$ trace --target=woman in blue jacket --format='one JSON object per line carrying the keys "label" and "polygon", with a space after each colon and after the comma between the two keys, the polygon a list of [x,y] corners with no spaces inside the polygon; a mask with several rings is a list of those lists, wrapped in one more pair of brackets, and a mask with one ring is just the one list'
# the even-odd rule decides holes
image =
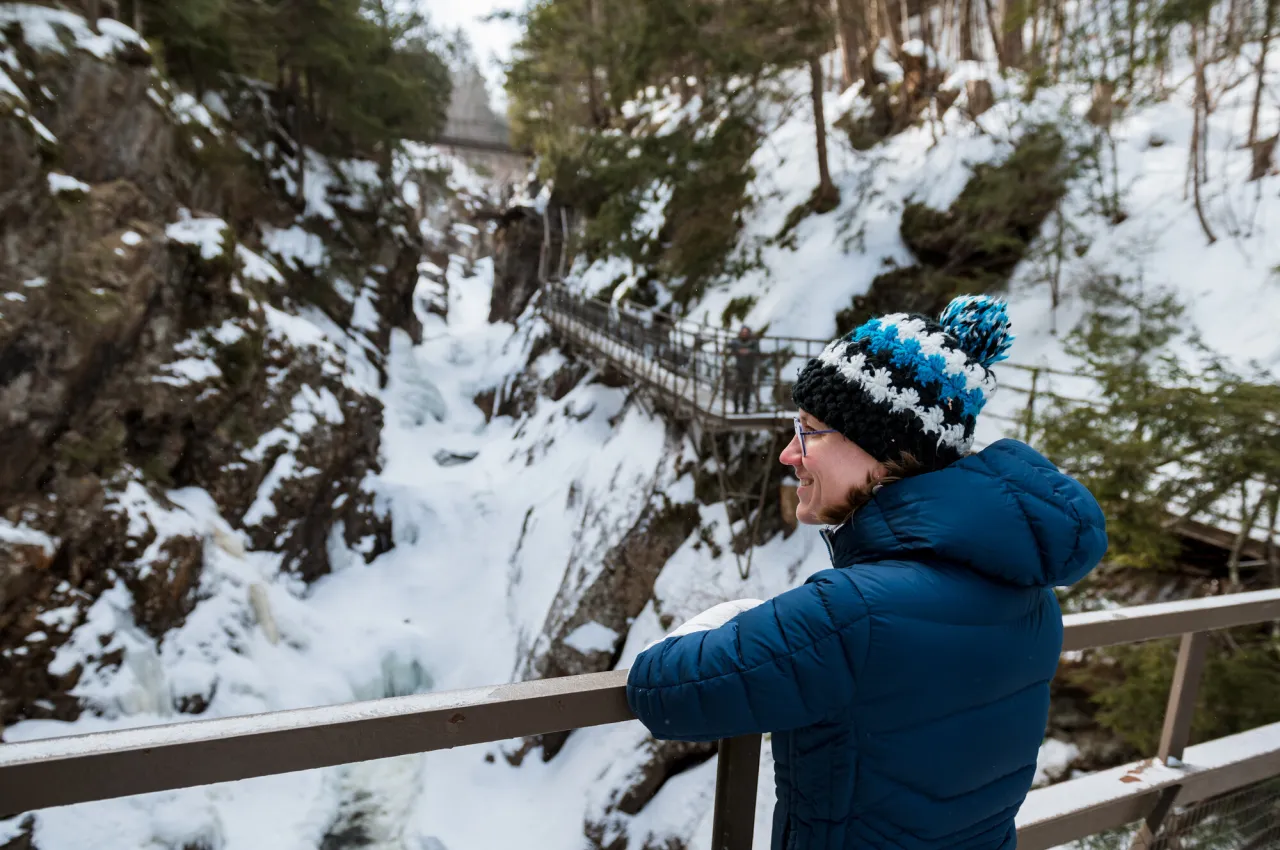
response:
{"label": "woman in blue jacket", "polygon": [[697,741],[771,732],[777,791],[772,844],[773,850],[846,850],[874,848],[1008,850],[1016,845],[1014,818],[1031,785],[1047,721],[1050,688],[1062,645],[1062,616],[1052,587],[1076,583],[1096,565],[1107,547],[1103,515],[1090,493],[1026,445],[1007,439],[970,454],[976,417],[996,385],[990,370],[1013,341],[1003,302],[963,296],[950,304],[938,321],[900,313],[872,320],[832,343],[803,369],[792,394],[800,413],[796,436],[780,456],[800,480],[798,519],[836,527],[822,530],[833,564],[800,586],[754,607],[732,604],[717,609],[640,654],[629,674],[628,701],[639,719],[659,738]]}

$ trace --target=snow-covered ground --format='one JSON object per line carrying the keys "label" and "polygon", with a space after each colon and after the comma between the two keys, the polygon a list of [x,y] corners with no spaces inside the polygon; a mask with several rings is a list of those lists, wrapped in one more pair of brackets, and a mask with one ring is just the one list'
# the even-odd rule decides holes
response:
{"label": "snow-covered ground", "polygon": [[[1189,75],[1173,74],[1184,82],[1165,102],[1131,110],[1114,123],[1115,168],[1104,144],[1103,168],[1117,184],[1126,221],[1115,226],[1096,209],[1097,174],[1089,172],[1072,182],[1063,205],[1071,246],[1061,270],[1063,298],[1055,314],[1039,245],[1014,273],[1008,297],[1016,338],[1009,363],[1074,370],[1061,342],[1084,312],[1078,286],[1090,276],[1117,274],[1172,291],[1187,307],[1187,318],[1209,347],[1243,368],[1252,361],[1273,372],[1280,369],[1280,336],[1273,332],[1280,305],[1280,175],[1247,183],[1252,154],[1243,148],[1254,89],[1251,82],[1225,91],[1208,122],[1208,182],[1202,187],[1207,218],[1218,240],[1211,246],[1202,231],[1185,180],[1191,138],[1193,85]],[[832,213],[804,218],[795,230],[794,249],[772,241],[792,209],[805,202],[817,184],[816,148],[804,74],[788,81],[797,96],[771,118],[779,122],[758,149],[751,163],[755,175],[738,249],[745,255],[760,247],[762,267],[708,291],[688,309],[688,319],[719,326],[724,309],[737,298],[755,299],[742,323],[778,335],[828,340],[835,332],[835,315],[887,268],[915,263],[899,232],[903,207],[914,200],[944,210],[960,195],[976,164],[999,162],[1009,155],[1024,132],[1041,122],[1054,122],[1073,145],[1093,141],[1098,131],[1082,119],[1092,102],[1086,89],[1066,84],[1039,90],[1028,104],[1017,79],[1004,80],[976,63],[958,63],[943,86],[960,89],[959,100],[940,118],[911,128],[868,151],[855,151],[839,128],[828,126],[830,168],[842,201]],[[640,274],[627,261],[615,258],[578,269],[574,285],[583,293],[596,293],[623,276],[614,298],[621,297]],[[648,115],[655,125],[688,120],[697,114],[697,103],[680,109],[671,92],[650,92],[647,99],[623,107],[628,113]],[[998,102],[975,123],[965,113],[964,79],[989,78]],[[638,227],[653,233],[660,227],[671,188],[658,183],[643,195],[649,200]],[[829,124],[860,103],[853,88],[842,95],[827,93],[824,108]],[[1074,396],[1089,396],[1088,382],[1053,376],[1039,387]],[[1225,62],[1212,72],[1214,81],[1248,78],[1254,59],[1247,51],[1235,68]],[[998,396],[986,410],[1010,416],[1026,404],[1025,395],[1011,392]],[[1271,105],[1262,111],[1259,139],[1280,132],[1280,110]],[[1009,425],[990,417],[979,421],[978,442],[996,440]],[[1007,366],[996,375],[1025,388],[1030,376]],[[1042,241],[1054,239],[1055,217],[1050,216]],[[1280,73],[1280,57],[1271,54],[1271,73]]]}
{"label": "snow-covered ground", "polygon": [[[1066,336],[1088,307],[1080,292],[1087,282],[1113,276],[1138,283],[1145,292],[1168,291],[1184,305],[1188,331],[1242,372],[1280,373],[1280,337],[1274,329],[1280,306],[1280,174],[1249,182],[1253,154],[1244,146],[1252,105],[1256,54],[1248,50],[1234,63],[1224,61],[1209,70],[1210,88],[1221,93],[1207,122],[1207,177],[1202,189],[1205,217],[1217,240],[1211,245],[1200,224],[1186,179],[1192,131],[1193,80],[1182,65],[1169,77],[1182,82],[1165,101],[1120,112],[1110,131],[1114,147],[1084,117],[1092,102],[1089,87],[1065,84],[1040,89],[1028,100],[1019,77],[1002,78],[989,66],[967,61],[948,68],[944,87],[958,90],[958,99],[947,112],[914,126],[867,151],[854,150],[834,123],[842,114],[866,108],[856,89],[825,95],[830,169],[842,203],[828,214],[803,218],[786,245],[775,240],[791,211],[809,199],[818,171],[807,76],[798,72],[786,82],[792,96],[765,117],[775,123],[751,161],[754,177],[737,250],[743,260],[759,251],[759,266],[735,279],[708,288],[684,312],[690,321],[719,327],[726,307],[744,298],[753,301],[741,323],[776,336],[829,340],[835,333],[835,316],[886,270],[916,262],[900,235],[902,209],[913,201],[945,210],[959,195],[977,165],[1005,160],[1024,133],[1042,123],[1053,123],[1072,146],[1099,145],[1099,169],[1085,170],[1070,183],[1061,207],[1066,249],[1056,273],[1061,283],[1061,300],[1054,310],[1049,281],[1059,218],[1051,214],[1029,255],[1012,274],[1007,299],[1016,337],[1007,362],[994,369],[1005,390],[994,395],[978,422],[974,443],[980,447],[1006,436],[1021,437],[1032,367],[1050,368],[1036,379],[1040,403],[1053,394],[1075,399],[1097,398],[1097,389],[1063,348]],[[622,258],[577,266],[571,286],[588,296],[612,286],[616,302],[646,273]],[[681,106],[674,92],[651,90],[622,110],[645,117],[657,133],[699,114],[697,99]],[[646,190],[637,228],[653,234],[661,227],[672,187],[657,182]],[[981,78],[992,83],[996,104],[975,121],[967,115],[964,81]],[[1280,108],[1264,99],[1257,138],[1280,133]],[[1229,531],[1239,528],[1234,501],[1199,517]],[[1125,217],[1118,225],[1099,207],[1099,171],[1107,192],[1116,194]],[[882,49],[880,68],[891,76],[895,69]],[[1280,73],[1280,55],[1269,56],[1270,74]],[[1265,541],[1266,530],[1255,526],[1253,538]],[[796,357],[786,368],[797,370],[804,360]]]}
{"label": "snow-covered ground", "polygon": [[[397,547],[368,566],[334,546],[338,570],[308,588],[280,573],[278,556],[248,550],[201,490],[174,491],[170,510],[138,493],[139,506],[155,522],[206,535],[208,541],[203,600],[184,624],[157,645],[131,623],[129,593],[121,586],[105,596],[57,659],[61,669],[96,648],[99,635],[115,633],[127,656],[118,673],[86,677],[79,690],[106,712],[71,724],[32,720],[5,730],[6,742],[180,720],[171,710],[171,693],[214,690],[206,716],[214,717],[507,682],[544,619],[570,559],[597,555],[628,529],[657,479],[673,499],[692,499],[691,480],[668,481],[673,459],[663,425],[632,405],[621,415],[627,392],[585,382],[558,403],[544,402],[528,422],[500,418],[487,425],[472,399],[483,388],[501,385],[524,366],[533,337],[546,329],[536,320],[521,330],[487,323],[492,265],[482,260],[474,277],[452,279],[449,324],[429,315],[422,346],[396,335],[385,394],[384,472],[373,485],[393,515]],[[51,810],[37,819],[36,840],[41,849],[175,847],[201,842],[218,848],[313,848],[341,813],[365,806],[382,847],[459,848],[579,846],[585,813],[602,807],[613,784],[600,782],[603,773],[625,776],[646,733],[634,723],[579,732],[551,764],[530,758],[521,769],[483,756],[494,747],[473,747],[375,763]],[[823,565],[825,551],[814,535],[799,534],[758,551],[751,579],[740,582],[731,556],[716,562],[687,545],[670,561],[658,588],[666,609],[684,617],[724,598],[773,595]],[[715,768],[710,764],[669,785],[633,827],[665,834],[676,824],[707,821]],[[631,629],[620,666],[662,633],[651,606]],[[728,541],[722,509],[704,515],[723,545]],[[441,467],[436,453],[476,454],[471,462]],[[563,358],[552,349],[534,365],[548,374]]]}

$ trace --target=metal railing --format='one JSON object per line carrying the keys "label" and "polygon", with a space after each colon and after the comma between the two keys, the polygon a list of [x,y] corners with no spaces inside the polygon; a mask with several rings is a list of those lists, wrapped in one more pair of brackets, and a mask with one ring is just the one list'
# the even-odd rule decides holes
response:
{"label": "metal railing", "polygon": [[705,419],[719,429],[756,429],[788,424],[794,414],[790,396],[793,379],[803,365],[821,352],[827,341],[792,337],[754,336],[744,346],[736,334],[705,324],[682,320],[658,311],[640,312],[625,304],[612,304],[576,295],[553,283],[542,290],[540,308],[552,327],[570,339],[603,355],[614,367],[663,396],[676,414]]}
{"label": "metal railing", "polygon": [[[576,294],[554,281],[543,288],[539,307],[554,329],[570,339],[603,355],[613,366],[661,395],[676,412],[706,419],[720,429],[754,429],[786,425],[793,414],[790,391],[800,370],[825,347],[829,340],[754,334],[746,350],[736,333],[707,324],[679,318],[658,310],[641,310],[625,303],[614,304]],[[990,417],[1015,425],[1026,439],[1034,427],[1037,405],[1051,400],[1083,401],[1056,393],[1048,385],[1051,379],[1076,377],[1054,369],[1003,362],[998,368],[1027,376],[1027,386],[1004,379],[1000,389],[1026,397],[1026,407],[1015,415],[986,414]]]}
{"label": "metal railing", "polygon": [[1246,850],[1263,850],[1280,847],[1280,780],[1270,779],[1182,809],[1170,815],[1164,829],[1146,850],[1171,850],[1194,847],[1204,850],[1224,850],[1228,848],[1242,848]]}
{"label": "metal railing", "polygon": [[[626,671],[609,672],[475,689],[0,745],[0,817],[44,808],[338,765],[632,720],[625,698]],[[1192,707],[1198,689],[1208,631],[1280,620],[1280,589],[1065,616],[1065,651],[1180,635],[1184,636],[1157,759],[1031,792],[1019,818],[1019,850],[1039,850],[1145,819],[1148,832],[1156,837],[1171,807],[1213,799],[1280,774],[1280,723],[1186,749]],[[751,850],[761,737],[754,735],[720,742],[712,844],[713,850]]]}

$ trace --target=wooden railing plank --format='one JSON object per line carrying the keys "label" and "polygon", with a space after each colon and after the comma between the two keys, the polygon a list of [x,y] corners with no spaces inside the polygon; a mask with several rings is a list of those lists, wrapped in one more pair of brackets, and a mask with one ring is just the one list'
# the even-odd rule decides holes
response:
{"label": "wooden railing plank", "polygon": [[1187,600],[1068,615],[1064,617],[1064,652],[1169,637],[1177,637],[1189,632],[1210,631],[1271,621],[1280,619],[1280,588]]}
{"label": "wooden railing plank", "polygon": [[[296,771],[631,720],[625,696],[626,670],[492,687],[0,745],[0,816],[61,805]],[[1070,839],[1146,817],[1166,786],[1183,785],[1179,801],[1190,802],[1280,773],[1280,723],[1231,738],[1187,748],[1184,766],[1149,765],[1139,778],[1094,799],[1079,793],[1072,809],[1045,814],[1044,793],[1064,786],[1033,793],[1020,820],[1031,832],[1019,850],[1053,846],[1039,841],[1070,833]],[[1065,617],[1069,650],[1266,621],[1280,616],[1280,591],[1263,591]],[[746,760],[736,769],[743,778],[755,767]],[[737,811],[724,816],[744,823],[748,814]]]}
{"label": "wooden railing plank", "polygon": [[612,671],[468,690],[412,696],[6,744],[0,747],[0,815],[68,804],[271,775],[625,721],[633,718],[625,699],[626,671]]}
{"label": "wooden railing plank", "polygon": [[1180,786],[1179,804],[1190,804],[1280,774],[1280,722],[1186,748],[1183,761],[1170,766],[1151,759],[1103,771],[1030,792],[1017,817],[1019,850],[1043,850],[1103,831],[1132,824],[1148,816],[1167,787]]}

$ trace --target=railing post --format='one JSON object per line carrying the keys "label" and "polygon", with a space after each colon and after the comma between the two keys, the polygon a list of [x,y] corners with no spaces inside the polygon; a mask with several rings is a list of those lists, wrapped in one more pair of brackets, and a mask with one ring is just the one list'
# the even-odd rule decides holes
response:
{"label": "railing post", "polygon": [[[1189,740],[1195,705],[1207,653],[1208,632],[1192,632],[1182,636],[1163,726],[1157,757],[1161,762],[1168,763],[1169,759],[1180,759]],[[1181,785],[1173,785],[1164,790],[1153,809],[1149,814],[1131,846],[1134,850],[1151,847],[1167,814],[1172,808],[1181,789]]]}
{"label": "railing post", "polygon": [[1023,441],[1030,443],[1034,435],[1035,415],[1035,406],[1037,399],[1038,383],[1041,370],[1037,367],[1032,369],[1031,384],[1027,402],[1025,417]]}
{"label": "railing post", "polygon": [[1165,763],[1170,758],[1181,758],[1189,739],[1193,712],[1207,652],[1208,636],[1207,632],[1195,632],[1182,635],[1181,642],[1159,747],[1158,756]]}
{"label": "railing post", "polygon": [[753,841],[762,736],[757,734],[721,740],[719,746],[711,848],[715,850],[751,850]]}

